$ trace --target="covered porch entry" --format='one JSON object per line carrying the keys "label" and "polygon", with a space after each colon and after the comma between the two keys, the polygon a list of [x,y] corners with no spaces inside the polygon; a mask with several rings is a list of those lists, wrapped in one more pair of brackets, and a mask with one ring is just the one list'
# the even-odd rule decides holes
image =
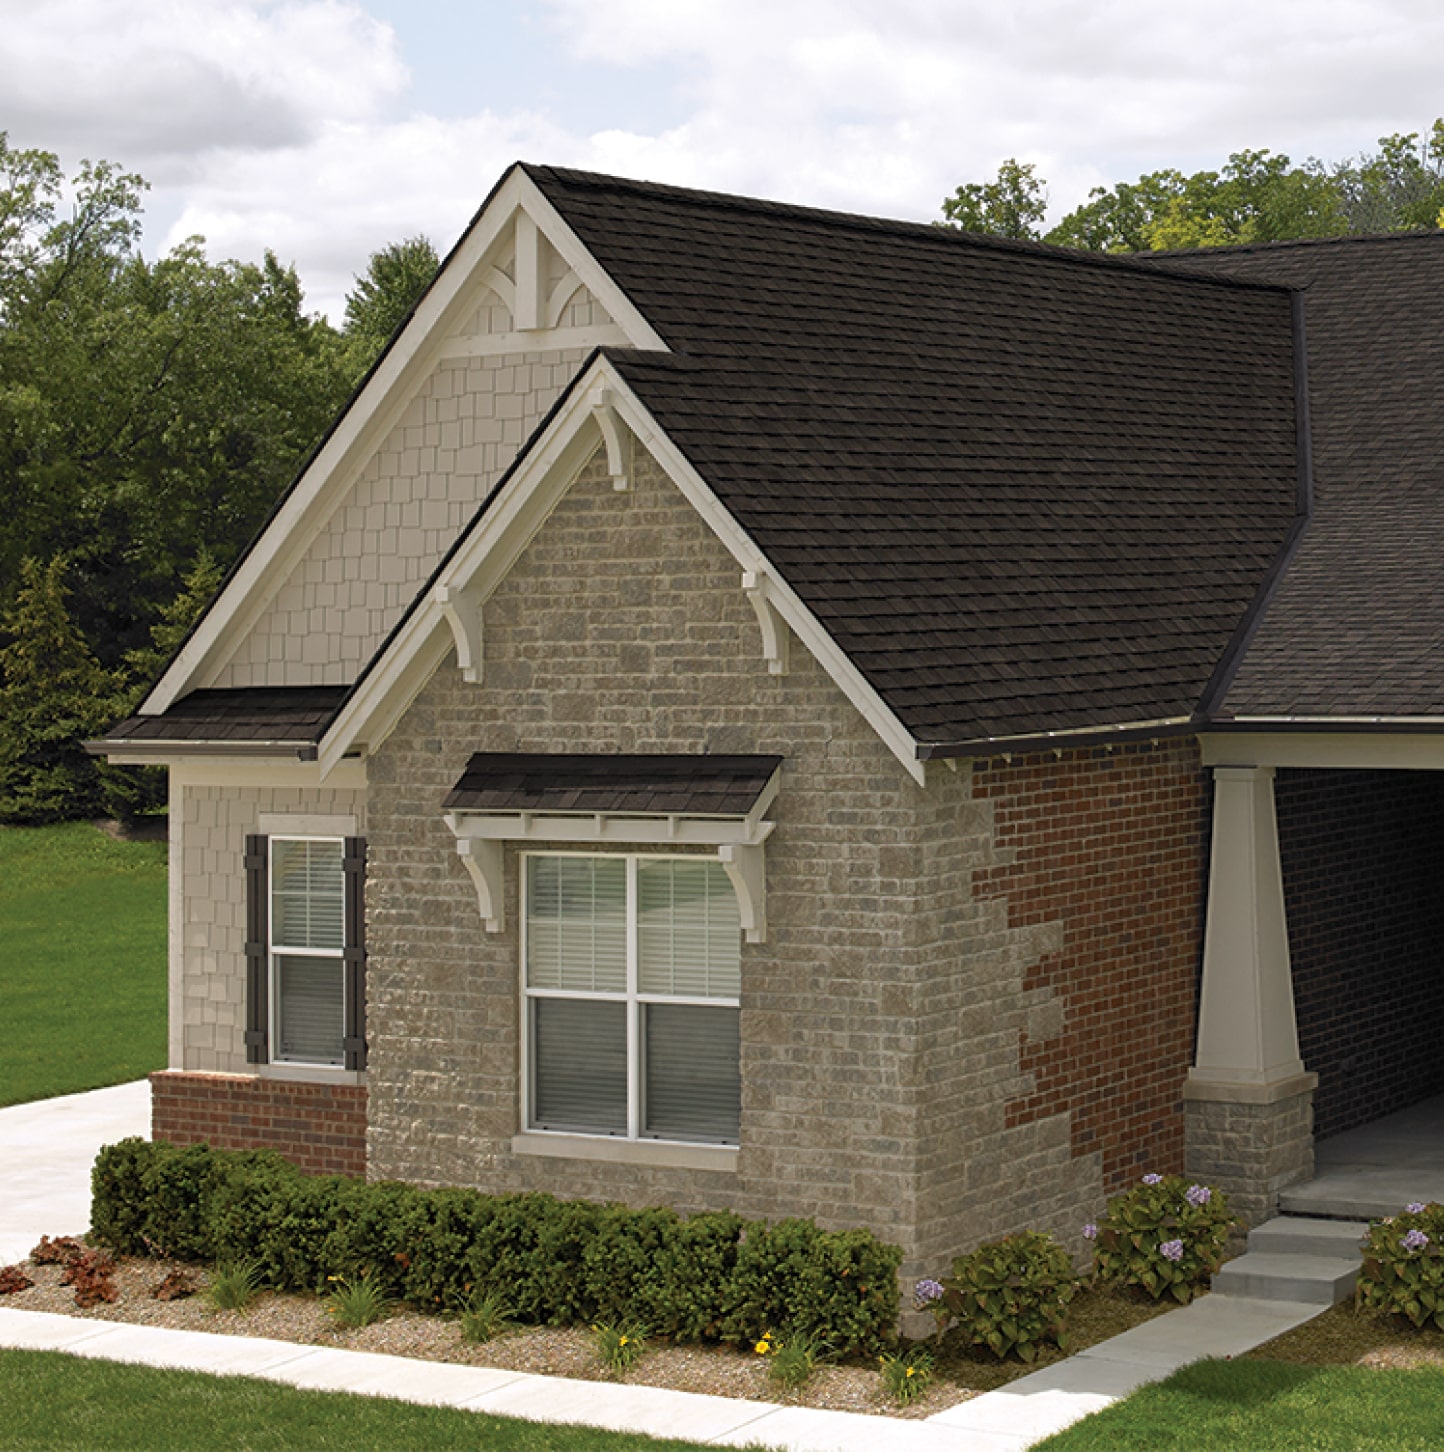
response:
{"label": "covered porch entry", "polygon": [[[1188,1170],[1227,1188],[1244,1219],[1255,1225],[1297,1202],[1302,1213],[1362,1215],[1390,1213],[1410,1199],[1444,1198],[1444,738],[1431,732],[1278,729],[1208,734],[1202,737],[1203,759],[1215,780],[1209,891],[1195,1061],[1185,1086]],[[1309,1183],[1322,1184],[1314,1203],[1322,1206],[1337,1189],[1339,1209],[1302,1209]],[[1419,1183],[1393,1199],[1401,1175]],[[1366,1180],[1374,1183],[1371,1200],[1359,1198]]]}

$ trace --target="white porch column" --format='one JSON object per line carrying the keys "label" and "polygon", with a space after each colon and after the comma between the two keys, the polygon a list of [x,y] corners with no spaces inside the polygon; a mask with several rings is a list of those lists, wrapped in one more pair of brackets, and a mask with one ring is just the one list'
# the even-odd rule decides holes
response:
{"label": "white porch column", "polygon": [[1189,1075],[1186,1098],[1268,1103],[1313,1086],[1299,1056],[1273,789],[1274,767],[1220,766],[1214,768],[1215,796],[1196,1063]]}

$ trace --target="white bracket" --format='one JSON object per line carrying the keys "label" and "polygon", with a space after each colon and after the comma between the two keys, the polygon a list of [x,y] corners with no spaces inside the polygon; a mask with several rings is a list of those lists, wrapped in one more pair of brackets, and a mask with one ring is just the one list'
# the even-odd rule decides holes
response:
{"label": "white bracket", "polygon": [[513,310],[514,326],[520,331],[536,330],[545,326],[548,301],[543,260],[542,236],[531,216],[523,210],[517,209],[515,225],[515,306]]}
{"label": "white bracket", "polygon": [[552,288],[547,300],[545,315],[546,327],[550,329],[556,328],[566,307],[583,285],[574,270],[569,269]]}
{"label": "white bracket", "polygon": [[764,850],[761,843],[743,844],[720,844],[717,853],[736,893],[742,927],[747,941],[751,943],[766,942],[766,892]]}
{"label": "white bracket", "polygon": [[601,432],[606,448],[608,470],[615,491],[625,491],[631,488],[632,462],[632,435],[618,415],[612,390],[601,387],[593,393],[591,401],[592,416]]}
{"label": "white bracket", "polygon": [[439,584],[435,588],[433,598],[451,629],[455,643],[457,663],[464,680],[473,683],[481,683],[483,676],[483,628],[481,603],[475,595],[455,586]]}
{"label": "white bracket", "polygon": [[742,587],[754,609],[761,629],[764,656],[771,674],[784,675],[788,673],[790,633],[786,624],[777,611],[770,594],[770,580],[765,572],[743,571]]}
{"label": "white bracket", "polygon": [[501,841],[459,836],[456,841],[456,851],[473,882],[477,892],[481,916],[488,932],[498,933],[504,930],[504,846]]}

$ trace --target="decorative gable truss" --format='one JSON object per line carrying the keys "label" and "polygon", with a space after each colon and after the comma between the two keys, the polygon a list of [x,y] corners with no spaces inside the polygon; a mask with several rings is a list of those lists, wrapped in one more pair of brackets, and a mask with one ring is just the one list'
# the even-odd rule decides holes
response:
{"label": "decorative gable truss", "polygon": [[[362,474],[410,410],[441,363],[536,350],[573,351],[609,344],[667,351],[664,343],[524,171],[514,166],[483,205],[414,312],[274,512],[258,540],[238,564],[212,606],[140,708],[141,715],[159,715],[190,691],[231,683],[223,676],[240,643],[250,635],[345,503]],[[616,459],[616,478],[626,482],[622,437],[614,432],[609,454]],[[417,577],[423,579],[433,566],[428,559]],[[464,638],[467,628],[458,613],[456,623]]]}
{"label": "decorative gable truss", "polygon": [[563,398],[546,426],[519,459],[478,518],[457,543],[362,676],[318,746],[323,776],[336,768],[347,755],[371,753],[385,740],[422,688],[453,651],[466,680],[484,682],[486,604],[599,445],[607,448],[608,468],[619,488],[626,488],[631,450],[646,449],[739,564],[739,584],[758,613],[763,657],[774,675],[787,670],[789,637],[794,636],[810,652],[920,786],[926,773],[911,735],[649,413],[605,355],[597,355]]}

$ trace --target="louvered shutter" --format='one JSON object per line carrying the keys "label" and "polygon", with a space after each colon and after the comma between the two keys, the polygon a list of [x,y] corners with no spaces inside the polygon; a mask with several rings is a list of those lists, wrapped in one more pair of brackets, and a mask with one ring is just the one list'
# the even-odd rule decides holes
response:
{"label": "louvered shutter", "polygon": [[345,976],[344,998],[345,1016],[343,1046],[346,1069],[360,1071],[366,1067],[366,962],[365,917],[366,844],[363,838],[349,837],[345,839],[343,863],[345,902],[345,931],[343,957]]}
{"label": "louvered shutter", "polygon": [[269,1058],[268,1032],[269,1010],[267,840],[265,835],[248,835],[245,840],[244,867],[246,879],[246,930],[245,953],[247,978],[245,1046],[247,1063],[267,1063]]}

